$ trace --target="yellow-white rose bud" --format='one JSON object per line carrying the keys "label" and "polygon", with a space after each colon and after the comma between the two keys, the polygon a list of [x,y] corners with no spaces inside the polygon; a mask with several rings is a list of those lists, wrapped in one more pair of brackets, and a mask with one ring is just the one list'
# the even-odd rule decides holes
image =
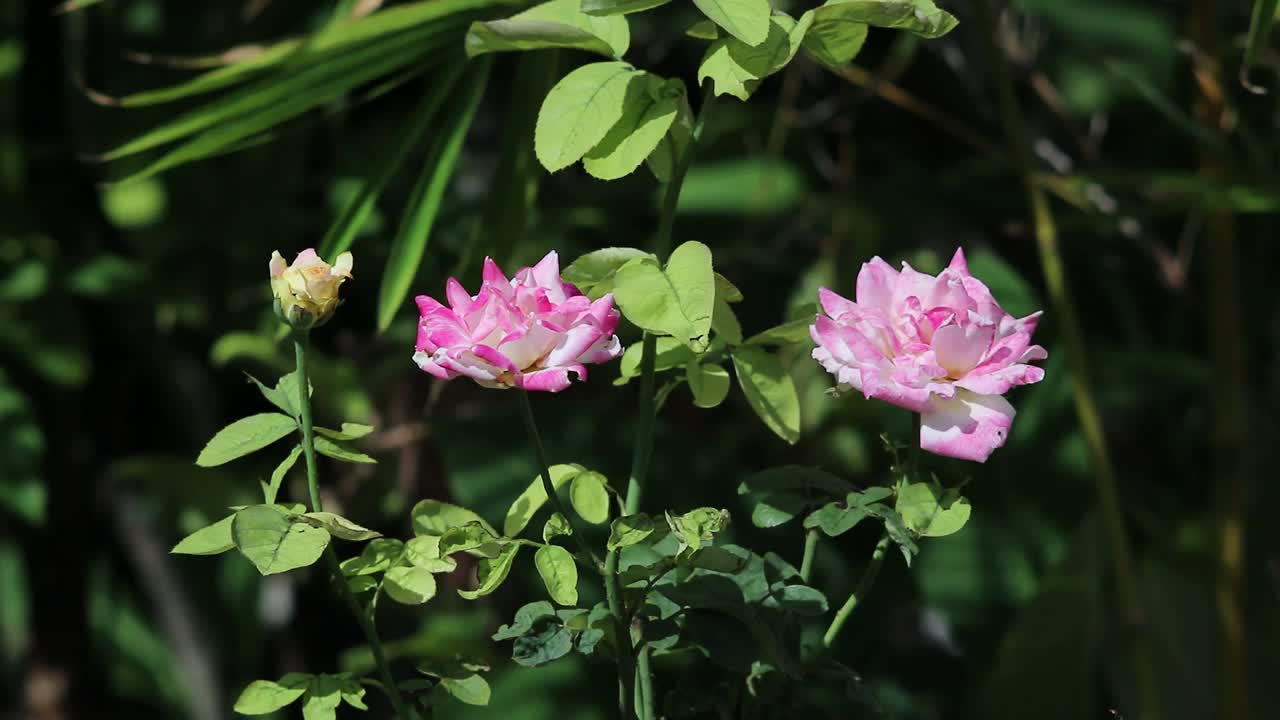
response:
{"label": "yellow-white rose bud", "polygon": [[290,266],[278,252],[273,252],[269,265],[272,289],[276,303],[277,312],[283,320],[294,328],[305,329],[323,324],[331,317],[339,303],[339,289],[342,283],[351,277],[354,256],[349,252],[342,252],[331,265],[323,261],[314,250],[309,248],[299,253]]}

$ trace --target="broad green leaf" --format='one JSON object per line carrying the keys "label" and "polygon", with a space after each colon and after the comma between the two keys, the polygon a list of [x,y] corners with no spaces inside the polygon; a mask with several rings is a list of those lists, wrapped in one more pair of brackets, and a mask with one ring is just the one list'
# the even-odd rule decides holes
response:
{"label": "broad green leaf", "polygon": [[725,510],[709,507],[701,507],[678,516],[667,515],[668,522],[673,532],[679,535],[687,546],[695,550],[701,547],[704,543],[712,541],[716,535],[727,527],[730,521],[729,513]]}
{"label": "broad green leaf", "polygon": [[340,693],[342,700],[352,707],[362,710],[369,710],[363,699],[366,693],[365,687],[357,680],[345,674],[339,675],[340,689]]}
{"label": "broad green leaf", "polygon": [[764,331],[747,339],[744,344],[750,345],[773,346],[781,346],[807,343],[811,342],[809,330],[814,321],[812,318],[803,318],[790,321]]}
{"label": "broad green leaf", "polygon": [[347,541],[365,541],[381,537],[381,533],[371,530],[333,513],[327,512],[308,512],[302,516],[307,522],[328,532],[333,536]]}
{"label": "broad green leaf", "polygon": [[686,94],[677,98],[677,114],[669,129],[652,153],[646,159],[646,163],[656,178],[661,182],[666,183],[670,181],[673,171],[680,163],[691,143],[694,124],[694,117]]}
{"label": "broad green leaf", "polygon": [[342,444],[323,436],[317,436],[313,438],[316,451],[331,458],[347,462],[363,464],[375,464],[377,460],[365,454],[347,447]]}
{"label": "broad green leaf", "polygon": [[196,460],[196,464],[203,467],[211,467],[223,464],[261,449],[292,433],[297,427],[292,417],[278,413],[261,413],[237,420],[221,430],[209,441]]}
{"label": "broad green leaf", "polygon": [[330,541],[330,533],[303,522],[292,522],[284,511],[275,506],[258,505],[243,508],[235,514],[232,526],[232,535],[237,547],[257,568],[262,575],[276,574],[310,565],[317,561]]}
{"label": "broad green leaf", "polygon": [[710,19],[717,25],[748,46],[755,46],[764,42],[769,32],[769,22],[771,11],[769,0],[694,0],[694,4]]}
{"label": "broad green leaf", "polygon": [[457,568],[457,562],[452,557],[442,556],[441,551],[441,544],[442,536],[422,535],[410,539],[405,545],[405,558],[413,565],[433,573],[451,572]]}
{"label": "broad green leaf", "polygon": [[298,378],[296,372],[292,372],[280,377],[274,387],[268,387],[252,375],[248,375],[249,379],[257,386],[264,398],[291,417],[298,418],[300,414],[298,407]]}
{"label": "broad green leaf", "polygon": [[379,585],[378,580],[371,575],[352,575],[350,576],[344,576],[348,587],[352,593],[360,594],[376,590]]}
{"label": "broad green leaf", "polygon": [[388,569],[385,574],[383,582],[383,589],[387,595],[397,602],[409,605],[424,604],[436,595],[437,585],[433,574],[425,568],[415,566],[409,567],[399,566]]}
{"label": "broad green leaf", "polygon": [[1277,7],[1280,3],[1276,0],[1253,0],[1253,4],[1244,57],[1239,72],[1240,83],[1247,89],[1260,94],[1266,91],[1250,82],[1249,74],[1266,48],[1270,31],[1277,14]]}
{"label": "broad green leaf", "polygon": [[708,546],[700,548],[690,554],[686,561],[690,566],[718,572],[731,574],[741,571],[748,563],[749,559],[719,547]]}
{"label": "broad green leaf", "polygon": [[642,82],[642,73],[627,63],[614,61],[590,64],[577,68],[559,81],[547,95],[540,109],[535,129],[535,153],[540,163],[551,173],[575,163],[602,140],[608,132],[623,116],[629,87],[632,82]]}
{"label": "broad green leaf", "polygon": [[480,674],[473,674],[460,678],[445,677],[440,680],[440,687],[458,700],[468,705],[487,706],[489,702],[491,693],[490,688],[486,680]]}
{"label": "broad green leaf", "polygon": [[[657,337],[656,341],[655,354],[655,371],[660,372],[683,366],[694,358],[693,352],[684,341],[671,337]],[[629,346],[625,352],[619,366],[620,376],[614,383],[621,386],[632,378],[639,377],[643,353],[643,342],[636,342]]]}
{"label": "broad green leaf", "polygon": [[568,536],[573,534],[573,530],[571,525],[565,516],[558,512],[553,512],[544,525],[542,533],[543,541],[548,544],[555,538],[563,536]]}
{"label": "broad green leaf", "polygon": [[611,247],[593,251],[580,256],[562,271],[561,276],[564,281],[573,284],[594,300],[612,291],[614,275],[620,267],[631,259],[645,257],[654,258],[652,254],[635,248]]}
{"label": "broad green leaf", "polygon": [[715,294],[711,252],[705,244],[687,241],[673,251],[664,270],[646,259],[633,260],[619,269],[615,277],[615,297],[623,314],[634,324],[647,331],[671,336],[687,342],[696,352],[706,348],[706,337],[710,332]]}
{"label": "broad green leaf", "polygon": [[617,549],[637,544],[643,541],[655,532],[655,524],[652,518],[644,514],[636,514],[616,518],[611,525],[610,536],[607,542],[607,549],[611,552]]}
{"label": "broad green leaf", "polygon": [[431,499],[419,501],[411,511],[413,529],[416,535],[442,535],[449,529],[462,527],[472,522],[478,523],[496,538],[497,532],[484,519],[469,509]]}
{"label": "broad green leaf", "polygon": [[912,482],[899,486],[895,509],[909,528],[922,537],[939,537],[949,535],[959,531],[969,519],[972,509],[968,500],[953,493],[944,492],[935,482]]}
{"label": "broad green leaf", "polygon": [[255,680],[242,691],[235,704],[234,712],[245,715],[259,715],[271,713],[285,707],[298,699],[307,689],[311,676],[299,673],[290,673],[281,678],[279,682],[263,680]]}
{"label": "broad green leaf", "polygon": [[336,710],[341,701],[340,679],[333,675],[321,674],[312,677],[302,704],[302,712],[304,720],[336,720]]}
{"label": "broad green leaf", "polygon": [[730,386],[730,378],[726,369],[719,365],[690,362],[686,367],[687,379],[694,398],[694,405],[703,408],[713,408],[721,404],[727,396]]}
{"label": "broad green leaf", "polygon": [[735,313],[727,301],[723,299],[717,294],[713,307],[712,328],[719,339],[729,346],[736,346],[742,344],[743,336],[741,325]]}
{"label": "broad green leaf", "polygon": [[610,497],[607,487],[607,481],[602,474],[592,471],[586,471],[574,476],[570,488],[570,500],[574,510],[581,518],[589,523],[597,525],[607,523],[609,516],[609,503]]}
{"label": "broad green leaf", "polygon": [[356,440],[369,434],[375,430],[373,426],[355,423],[343,422],[340,430],[335,430],[318,426],[314,428],[316,433],[338,441],[347,441]]}
{"label": "broad green leaf", "polygon": [[571,607],[576,606],[578,601],[578,592],[577,588],[578,574],[575,562],[569,551],[558,545],[542,545],[535,553],[535,566],[552,599],[558,604]]}
{"label": "broad green leaf", "polygon": [[698,70],[699,83],[709,78],[713,81],[717,95],[729,94],[746,101],[758,86],[760,80],[779,71],[789,63],[799,49],[813,18],[808,12],[798,22],[780,11],[770,18],[767,33],[760,43],[749,44],[735,37],[718,39],[710,44]]}
{"label": "broad green leaf", "polygon": [[812,14],[813,20],[803,40],[802,46],[815,60],[833,69],[839,69],[851,61],[863,47],[868,31],[868,25],[857,18],[861,16],[856,5],[836,2],[826,4],[811,10],[805,14]]}
{"label": "broad green leaf", "polygon": [[301,445],[295,445],[290,452],[273,471],[269,483],[264,486],[264,504],[274,504],[284,478],[296,463],[303,450]]}
{"label": "broad green leaf", "polygon": [[[511,505],[504,521],[504,535],[508,537],[516,537],[528,524],[534,515],[548,500],[540,475],[535,477],[525,490]],[[548,468],[552,485],[557,490],[564,484],[586,469],[577,464],[556,464]]]}
{"label": "broad green leaf", "polygon": [[771,592],[763,603],[767,607],[775,607],[784,611],[805,616],[819,616],[825,614],[828,610],[827,598],[821,592],[814,588],[802,585],[786,585]]}
{"label": "broad green leaf", "polygon": [[479,584],[475,590],[459,590],[458,594],[466,599],[471,600],[488,595],[495,591],[507,577],[516,556],[521,546],[518,542],[505,545],[497,557],[482,559],[479,563],[477,574]]}
{"label": "broad green leaf", "polygon": [[460,527],[452,528],[439,537],[439,552],[441,556],[447,556],[459,552],[467,552],[485,557],[496,557],[502,546],[500,539],[485,526],[478,522],[470,522]]}
{"label": "broad green leaf", "polygon": [[234,514],[226,517],[213,524],[196,531],[179,542],[170,552],[176,554],[203,555],[213,555],[225,552],[235,547],[231,531]]}
{"label": "broad green leaf", "polygon": [[599,143],[583,157],[585,171],[598,179],[609,180],[620,178],[634,172],[655,149],[671,127],[677,116],[679,99],[686,93],[683,83],[677,79],[666,80],[646,72],[641,80],[629,83],[624,101],[623,114]]}
{"label": "broad green leaf", "polygon": [[510,625],[503,624],[491,638],[496,641],[514,640],[529,632],[539,622],[545,619],[558,619],[554,606],[546,601],[535,601],[518,608]]}
{"label": "broad green leaf", "polygon": [[846,507],[839,503],[832,502],[825,505],[812,513],[805,520],[803,525],[807,528],[819,528],[828,536],[833,537],[841,535],[854,527],[868,516],[865,508],[855,507]]}
{"label": "broad green leaf", "polygon": [[758,501],[752,510],[752,522],[756,527],[763,528],[777,527],[790,521],[805,509],[811,505],[811,501],[802,495],[788,492],[772,493]]}
{"label": "broad green leaf", "polygon": [[905,30],[929,39],[940,37],[955,28],[958,22],[954,16],[938,8],[932,0],[829,0],[819,9],[837,6],[848,6],[839,14],[847,21],[861,22],[872,26]]}
{"label": "broad green leaf", "polygon": [[716,298],[729,303],[737,303],[742,301],[744,297],[740,289],[725,277],[717,272],[715,275]]}
{"label": "broad green leaf", "polygon": [[717,25],[713,22],[709,20],[702,20],[689,27],[685,33],[687,36],[706,40],[716,40],[719,36],[719,30]]}
{"label": "broad green leaf", "polygon": [[733,352],[732,357],[738,381],[750,405],[772,431],[787,442],[793,444],[799,439],[800,427],[800,408],[798,395],[792,378],[774,355],[752,346],[743,346]]}
{"label": "broad green leaf", "polygon": [[425,255],[432,228],[462,148],[463,142],[474,118],[488,78],[490,63],[486,60],[478,62],[463,81],[459,96],[452,97],[442,128],[432,134],[435,139],[427,161],[411,195],[411,204],[402,221],[389,251],[378,298],[377,323],[379,332],[385,331],[404,301]]}
{"label": "broad green leaf", "polygon": [[378,538],[367,543],[359,556],[344,561],[340,564],[340,568],[344,575],[353,576],[369,575],[385,571],[398,561],[406,549],[405,543],[397,539],[383,538]]}
{"label": "broad green leaf", "polygon": [[320,253],[321,257],[334,257],[350,248],[362,229],[373,215],[380,196],[404,160],[412,154],[412,150],[419,144],[438,115],[439,110],[465,67],[462,62],[445,66],[445,70],[432,78],[431,89],[411,115],[411,119],[406,123],[386,156],[378,163],[376,172],[362,180],[359,187],[322,240]]}
{"label": "broad green leaf", "polygon": [[579,6],[580,0],[550,0],[505,19],[472,23],[465,40],[465,48],[468,58],[494,52],[530,50],[546,48],[576,48],[618,58],[625,54],[630,42],[629,25],[622,16],[603,17],[584,13]]}
{"label": "broad green leaf", "polygon": [[638,13],[667,4],[670,0],[581,0],[581,12],[596,16],[605,16]]}
{"label": "broad green leaf", "polygon": [[[766,469],[748,476],[738,488],[738,494],[759,493],[763,494],[786,491],[807,495],[813,494],[844,499],[852,489],[851,484],[839,477],[819,468],[796,465],[785,465]],[[872,488],[876,493],[875,500],[882,499],[892,493],[888,488]]]}

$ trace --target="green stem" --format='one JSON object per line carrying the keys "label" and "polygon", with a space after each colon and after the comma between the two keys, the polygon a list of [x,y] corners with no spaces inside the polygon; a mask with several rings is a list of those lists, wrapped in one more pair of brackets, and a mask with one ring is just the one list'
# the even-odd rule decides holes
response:
{"label": "green stem", "polygon": [[[648,653],[642,650],[638,659],[630,631],[631,623],[617,576],[619,553],[616,549],[607,554],[604,569],[607,603],[614,618],[617,637],[626,646],[619,649],[619,701],[624,720],[635,718],[635,691],[636,665],[642,665],[639,687],[642,694],[640,706],[646,720],[653,717],[652,679],[648,664]],[[646,333],[642,339],[641,384],[635,441],[627,490],[623,505],[623,513],[629,515],[638,512],[653,446],[654,425],[656,417],[656,336]],[[690,142],[677,162],[664,192],[654,252],[661,258],[671,247],[675,217],[680,191],[714,99],[713,87],[709,82],[704,88],[703,100],[691,134]]]}
{"label": "green stem", "polygon": [[650,667],[650,650],[647,644],[641,647],[638,653],[636,674],[639,688],[641,717],[644,720],[653,720],[656,714],[656,709],[654,705],[652,674]]}
{"label": "green stem", "polygon": [[806,531],[804,549],[800,573],[802,581],[806,584],[810,582],[814,558],[816,554],[816,549],[820,539],[820,532],[818,528],[811,528]]}
{"label": "green stem", "polygon": [[890,538],[886,532],[881,538],[875,547],[870,561],[853,593],[849,597],[836,614],[823,637],[823,648],[831,648],[849,617],[857,606],[864,598],[871,588],[879,572],[891,543]]}
{"label": "green stem", "polygon": [[564,517],[573,530],[572,535],[575,539],[582,554],[589,559],[593,568],[599,573],[602,563],[587,543],[579,527],[575,524],[560,498],[551,478],[545,450],[540,438],[528,390],[519,390],[522,401],[523,415],[527,431],[534,445],[543,488],[549,500],[557,512]]}
{"label": "green stem", "polygon": [[1138,592],[1116,479],[1088,371],[1085,337],[1070,296],[1058,243],[1056,226],[1046,194],[1035,178],[1034,166],[1029,151],[1029,133],[1017,99],[1013,78],[1005,55],[996,43],[997,23],[991,0],[980,0],[977,5],[982,24],[988,65],[994,73],[999,97],[1001,117],[1011,154],[1022,177],[1043,272],[1054,312],[1061,328],[1071,378],[1076,413],[1090,452],[1100,509],[1109,550],[1116,595],[1127,637],[1139,706],[1135,719],[1146,720],[1160,716],[1152,659],[1144,637],[1145,616]]}
{"label": "green stem", "polygon": [[[383,648],[368,614],[361,609],[357,600],[345,581],[335,552],[330,544],[325,550],[324,556],[330,572],[334,579],[335,591],[343,600],[354,616],[369,645],[380,674],[384,688],[397,717],[403,720],[417,720],[417,715],[405,705],[399,693]],[[307,331],[298,331],[294,337],[303,451],[306,463],[307,478],[311,509],[317,513],[323,510],[319,489],[318,472],[314,443],[314,432],[307,358]]]}

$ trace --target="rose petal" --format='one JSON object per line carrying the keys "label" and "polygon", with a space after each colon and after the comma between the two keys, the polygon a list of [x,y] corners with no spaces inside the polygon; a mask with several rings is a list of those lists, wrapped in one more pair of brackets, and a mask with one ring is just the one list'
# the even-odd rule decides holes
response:
{"label": "rose petal", "polygon": [[580,381],[587,377],[587,370],[581,365],[571,365],[564,367],[550,368],[520,375],[515,378],[515,386],[530,391],[543,391],[555,393],[568,388],[571,384],[570,373],[574,373]]}
{"label": "rose petal", "polygon": [[1004,445],[1017,411],[1000,395],[981,395],[962,389],[950,400],[934,399],[923,416],[920,437],[921,449],[940,455],[984,463],[994,450]]}

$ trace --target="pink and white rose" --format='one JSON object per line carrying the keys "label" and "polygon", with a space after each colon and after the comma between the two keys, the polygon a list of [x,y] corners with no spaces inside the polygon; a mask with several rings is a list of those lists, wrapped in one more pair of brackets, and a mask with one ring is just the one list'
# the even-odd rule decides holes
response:
{"label": "pink and white rose", "polygon": [[414,361],[424,371],[445,380],[465,375],[485,387],[557,392],[569,387],[573,379],[586,379],[588,364],[607,362],[621,355],[622,347],[614,332],[620,319],[610,293],[593,302],[574,286],[561,280],[557,254],[553,250],[534,266],[521,269],[509,280],[490,257],[484,260],[482,284],[478,293],[472,297],[454,277],[446,283],[447,306],[426,295],[416,297],[420,318]]}
{"label": "pink and white rose", "polygon": [[1015,386],[1039,382],[1044,376],[1043,369],[1027,363],[1047,358],[1045,349],[1030,342],[1041,312],[1017,319],[1003,310],[984,283],[971,275],[963,251],[959,248],[948,266],[937,277],[918,272],[905,263],[899,272],[878,257],[863,265],[856,282],[856,302],[823,287],[818,293],[822,310],[809,330],[816,347],[811,354],[838,380],[838,385],[922,414],[920,447],[935,454],[981,462],[1005,442],[1016,412],[1002,395]]}

